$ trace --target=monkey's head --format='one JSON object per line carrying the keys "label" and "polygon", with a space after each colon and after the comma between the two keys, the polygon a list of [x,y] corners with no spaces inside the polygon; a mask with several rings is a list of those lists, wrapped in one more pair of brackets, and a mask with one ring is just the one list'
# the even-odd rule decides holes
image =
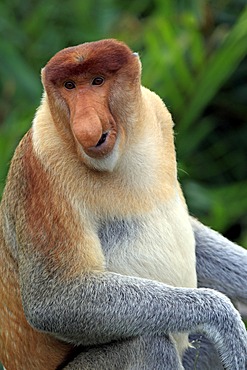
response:
{"label": "monkey's head", "polygon": [[127,136],[128,127],[135,121],[136,107],[141,94],[140,85],[141,65],[137,54],[132,52],[124,43],[111,39],[84,44],[64,49],[57,53],[47,64],[42,72],[42,79],[53,120],[60,134],[67,140],[72,138],[76,149],[80,157],[86,164],[99,170],[112,170],[116,163]]}

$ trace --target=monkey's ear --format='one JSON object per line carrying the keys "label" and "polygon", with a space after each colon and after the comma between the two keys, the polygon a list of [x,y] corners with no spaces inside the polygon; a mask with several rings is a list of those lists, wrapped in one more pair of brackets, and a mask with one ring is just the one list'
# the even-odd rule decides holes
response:
{"label": "monkey's ear", "polygon": [[140,57],[138,52],[133,52],[132,54],[136,59],[137,57],[138,62],[139,61],[140,72],[141,74],[142,66],[142,65]]}
{"label": "monkey's ear", "polygon": [[45,68],[44,66],[41,70],[41,80],[44,87],[44,82],[45,72]]}

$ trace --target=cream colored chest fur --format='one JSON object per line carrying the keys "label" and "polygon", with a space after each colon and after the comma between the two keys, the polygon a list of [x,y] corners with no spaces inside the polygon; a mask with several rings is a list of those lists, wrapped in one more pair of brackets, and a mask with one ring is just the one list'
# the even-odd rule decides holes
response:
{"label": "cream colored chest fur", "polygon": [[138,276],[160,281],[173,286],[188,287],[196,287],[195,254],[195,244],[192,230],[189,221],[187,212],[179,197],[175,196],[171,201],[157,207],[158,208],[148,213],[133,219],[116,219],[102,223],[99,233],[103,250],[106,260],[106,268],[111,271],[127,275]]}

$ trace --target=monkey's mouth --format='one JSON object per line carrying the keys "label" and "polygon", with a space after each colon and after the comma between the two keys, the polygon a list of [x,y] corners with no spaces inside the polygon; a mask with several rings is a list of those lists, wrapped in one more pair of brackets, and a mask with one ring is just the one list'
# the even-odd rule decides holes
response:
{"label": "monkey's mouth", "polygon": [[114,128],[112,127],[113,128],[106,130],[108,131],[103,132],[100,138],[95,146],[92,146],[88,148],[84,148],[85,153],[88,155],[93,158],[101,158],[106,156],[110,154],[115,144],[117,135],[117,131],[115,127]]}
{"label": "monkey's mouth", "polygon": [[108,136],[109,132],[108,130],[107,132],[103,133],[100,139],[96,145],[94,146],[96,147],[100,147],[106,140]]}

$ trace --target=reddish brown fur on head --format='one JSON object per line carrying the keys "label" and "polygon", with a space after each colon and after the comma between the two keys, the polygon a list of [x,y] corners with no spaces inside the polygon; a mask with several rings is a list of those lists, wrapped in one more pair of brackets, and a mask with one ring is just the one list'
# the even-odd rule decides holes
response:
{"label": "reddish brown fur on head", "polygon": [[[135,97],[137,89],[140,88],[140,62],[134,53],[123,43],[112,39],[108,39],[67,48],[57,53],[47,64],[43,72],[43,83],[48,96],[49,103],[54,122],[61,131],[63,125],[67,125],[72,133],[79,153],[84,154],[92,158],[100,158],[105,157],[111,153],[114,147],[120,131],[119,125],[121,120],[117,111],[122,109],[121,105],[128,105],[127,96],[130,104]],[[103,82],[100,86],[94,83],[96,77],[103,78]],[[66,80],[74,84],[71,89],[67,89],[65,85]]]}
{"label": "reddish brown fur on head", "polygon": [[85,73],[94,74],[102,73],[102,71],[107,74],[112,74],[132,61],[133,57],[132,51],[124,43],[111,39],[87,43],[85,43],[77,46],[64,49],[57,53],[46,65],[46,78],[54,83],[57,83],[67,78],[68,75],[75,76]]}

